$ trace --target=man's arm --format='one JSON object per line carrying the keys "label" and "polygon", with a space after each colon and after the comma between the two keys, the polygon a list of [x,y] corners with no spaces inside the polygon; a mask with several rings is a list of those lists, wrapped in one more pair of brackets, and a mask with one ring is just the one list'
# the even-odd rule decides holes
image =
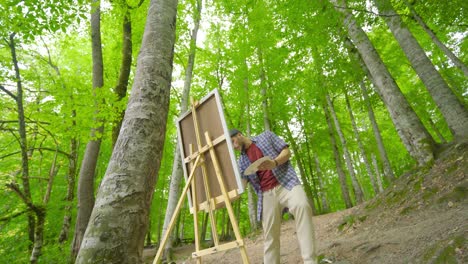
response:
{"label": "man's arm", "polygon": [[259,167],[259,170],[271,170],[276,167],[288,161],[291,155],[291,153],[288,147],[286,147],[282,149],[282,150],[276,158],[272,160],[267,160],[262,163]]}

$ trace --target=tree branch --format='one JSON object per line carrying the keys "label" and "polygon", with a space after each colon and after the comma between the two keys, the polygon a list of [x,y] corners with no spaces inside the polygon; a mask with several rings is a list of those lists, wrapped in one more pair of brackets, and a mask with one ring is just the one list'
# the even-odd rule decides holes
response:
{"label": "tree branch", "polygon": [[0,222],[6,222],[12,219],[22,215],[23,214],[28,212],[30,210],[24,210],[19,212],[18,212],[8,216],[0,217]]}
{"label": "tree branch", "polygon": [[29,209],[34,210],[35,210],[35,206],[34,205],[25,195],[20,189],[19,185],[17,183],[13,182],[9,183],[7,183],[6,186],[16,193],[27,206]]}
{"label": "tree branch", "polygon": [[[53,152],[57,152],[65,156],[70,159],[71,157],[71,155],[70,154],[60,150],[51,148],[43,147],[39,147],[41,148],[32,148],[29,150],[37,150],[42,151],[40,150],[45,150]],[[20,152],[22,151],[17,151],[1,156],[0,155],[0,160],[1,160],[10,156],[11,156],[22,153]]]}
{"label": "tree branch", "polygon": [[17,99],[16,95],[15,95],[8,90],[2,85],[0,85],[0,90],[3,90],[6,94],[10,96],[16,101],[17,101]]}

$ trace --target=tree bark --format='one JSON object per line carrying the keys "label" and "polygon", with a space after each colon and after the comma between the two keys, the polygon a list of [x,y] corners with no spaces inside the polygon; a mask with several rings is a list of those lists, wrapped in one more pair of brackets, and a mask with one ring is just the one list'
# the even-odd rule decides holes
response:
{"label": "tree bark", "polygon": [[326,97],[330,112],[335,124],[335,128],[342,144],[343,152],[345,157],[345,161],[350,175],[351,181],[355,196],[357,204],[361,204],[364,200],[363,193],[360,185],[356,177],[356,175],[350,154],[347,146],[347,142],[342,131],[341,126],[337,117],[334,107],[333,103],[327,94]]}
{"label": "tree bark", "polygon": [[[71,252],[71,259],[74,260],[79,252],[82,241],[94,204],[94,185],[95,173],[101,142],[101,136],[104,130],[103,121],[98,116],[98,110],[99,100],[95,99],[95,112],[94,123],[96,127],[91,129],[90,134],[91,139],[87,144],[80,171],[78,186],[78,209]],[[91,13],[91,27],[92,49],[93,73],[93,92],[96,97],[96,90],[104,86],[103,71],[103,61],[101,44],[100,15],[100,0],[94,0],[92,4]]]}
{"label": "tree bark", "polygon": [[377,91],[385,104],[389,112],[397,131],[407,150],[420,166],[430,163],[434,160],[435,142],[426,129],[404,96],[393,78],[388,71],[367,35],[358,25],[352,14],[346,9],[346,5],[342,4],[338,5],[338,1],[341,3],[345,2],[340,0],[329,0],[336,5],[336,10],[344,15],[343,23],[349,35],[371,75],[376,86]]}
{"label": "tree bark", "polygon": [[322,106],[323,108],[326,119],[328,127],[329,135],[334,154],[335,164],[339,178],[341,191],[343,200],[345,204],[346,208],[351,208],[353,205],[350,197],[347,183],[346,179],[346,175],[342,167],[341,155],[340,155],[334,134],[334,131],[333,126],[330,119],[330,114],[325,104]]}
{"label": "tree bark", "polygon": [[142,43],[137,65],[135,79],[120,133],[112,154],[111,159],[97,195],[96,203],[77,258],[77,263],[143,263],[142,256],[143,246],[148,224],[149,211],[159,168],[161,163],[169,105],[177,7],[178,2],[174,0],[153,0],[150,4]]}
{"label": "tree bark", "polygon": [[445,119],[450,129],[456,140],[468,138],[468,111],[461,101],[457,97],[453,92],[432,63],[427,56],[425,52],[414,37],[400,17],[394,10],[390,0],[374,0],[376,5],[388,26],[416,72],[435,102]]}

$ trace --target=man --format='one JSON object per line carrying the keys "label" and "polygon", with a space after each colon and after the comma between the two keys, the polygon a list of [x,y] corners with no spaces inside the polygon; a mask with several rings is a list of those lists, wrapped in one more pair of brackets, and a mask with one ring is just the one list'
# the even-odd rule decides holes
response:
{"label": "man", "polygon": [[[297,234],[302,257],[305,264],[316,264],[314,252],[314,232],[312,222],[312,210],[302,186],[289,160],[291,153],[286,143],[274,133],[267,131],[251,139],[247,138],[238,129],[230,129],[230,135],[234,149],[241,152],[238,163],[242,178],[250,182],[258,196],[257,213],[258,218],[262,220],[262,224],[264,232],[264,264],[280,264],[280,241],[281,213],[283,208],[287,207],[290,213],[294,216]],[[267,156],[271,158],[262,162],[255,173],[248,175],[244,174],[245,170],[254,162],[259,159]]]}

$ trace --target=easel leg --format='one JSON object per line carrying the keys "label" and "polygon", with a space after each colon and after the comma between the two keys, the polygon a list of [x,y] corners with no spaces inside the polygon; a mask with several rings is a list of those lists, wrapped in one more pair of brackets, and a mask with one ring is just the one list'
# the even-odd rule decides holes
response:
{"label": "easel leg", "polygon": [[[205,135],[206,141],[209,146],[211,146],[209,150],[216,173],[220,188],[223,195],[226,206],[228,213],[237,241],[243,241],[235,215],[225,185],[215,151],[213,147],[212,148],[213,144],[208,132],[206,132]],[[244,243],[240,244],[241,255],[244,263],[250,263],[247,254]]]}
{"label": "easel leg", "polygon": [[186,185],[183,190],[180,198],[178,202],[175,210],[165,234],[159,246],[157,253],[153,262],[153,264],[157,264],[159,263],[162,256],[162,253],[169,236],[173,229],[175,222],[180,211],[181,206],[184,200],[188,190],[191,185],[192,182],[195,174],[196,167],[198,166],[199,160],[201,156],[198,156],[195,161],[191,172],[189,177],[188,177]]}
{"label": "easel leg", "polygon": [[[198,251],[200,250],[200,235],[198,221],[198,203],[196,187],[196,180],[193,180],[192,185],[192,193],[191,191],[192,196],[192,200],[193,204],[192,203],[193,212],[194,226],[194,230],[195,250]],[[191,145],[190,143],[189,148],[190,155],[192,155],[194,151],[192,143]],[[201,257],[197,257],[196,260],[197,264],[201,264]],[[202,155],[199,155],[198,158],[202,158]],[[195,171],[195,167],[191,167],[194,169]],[[203,160],[202,163],[204,162]],[[202,169],[204,168],[203,166]]]}

